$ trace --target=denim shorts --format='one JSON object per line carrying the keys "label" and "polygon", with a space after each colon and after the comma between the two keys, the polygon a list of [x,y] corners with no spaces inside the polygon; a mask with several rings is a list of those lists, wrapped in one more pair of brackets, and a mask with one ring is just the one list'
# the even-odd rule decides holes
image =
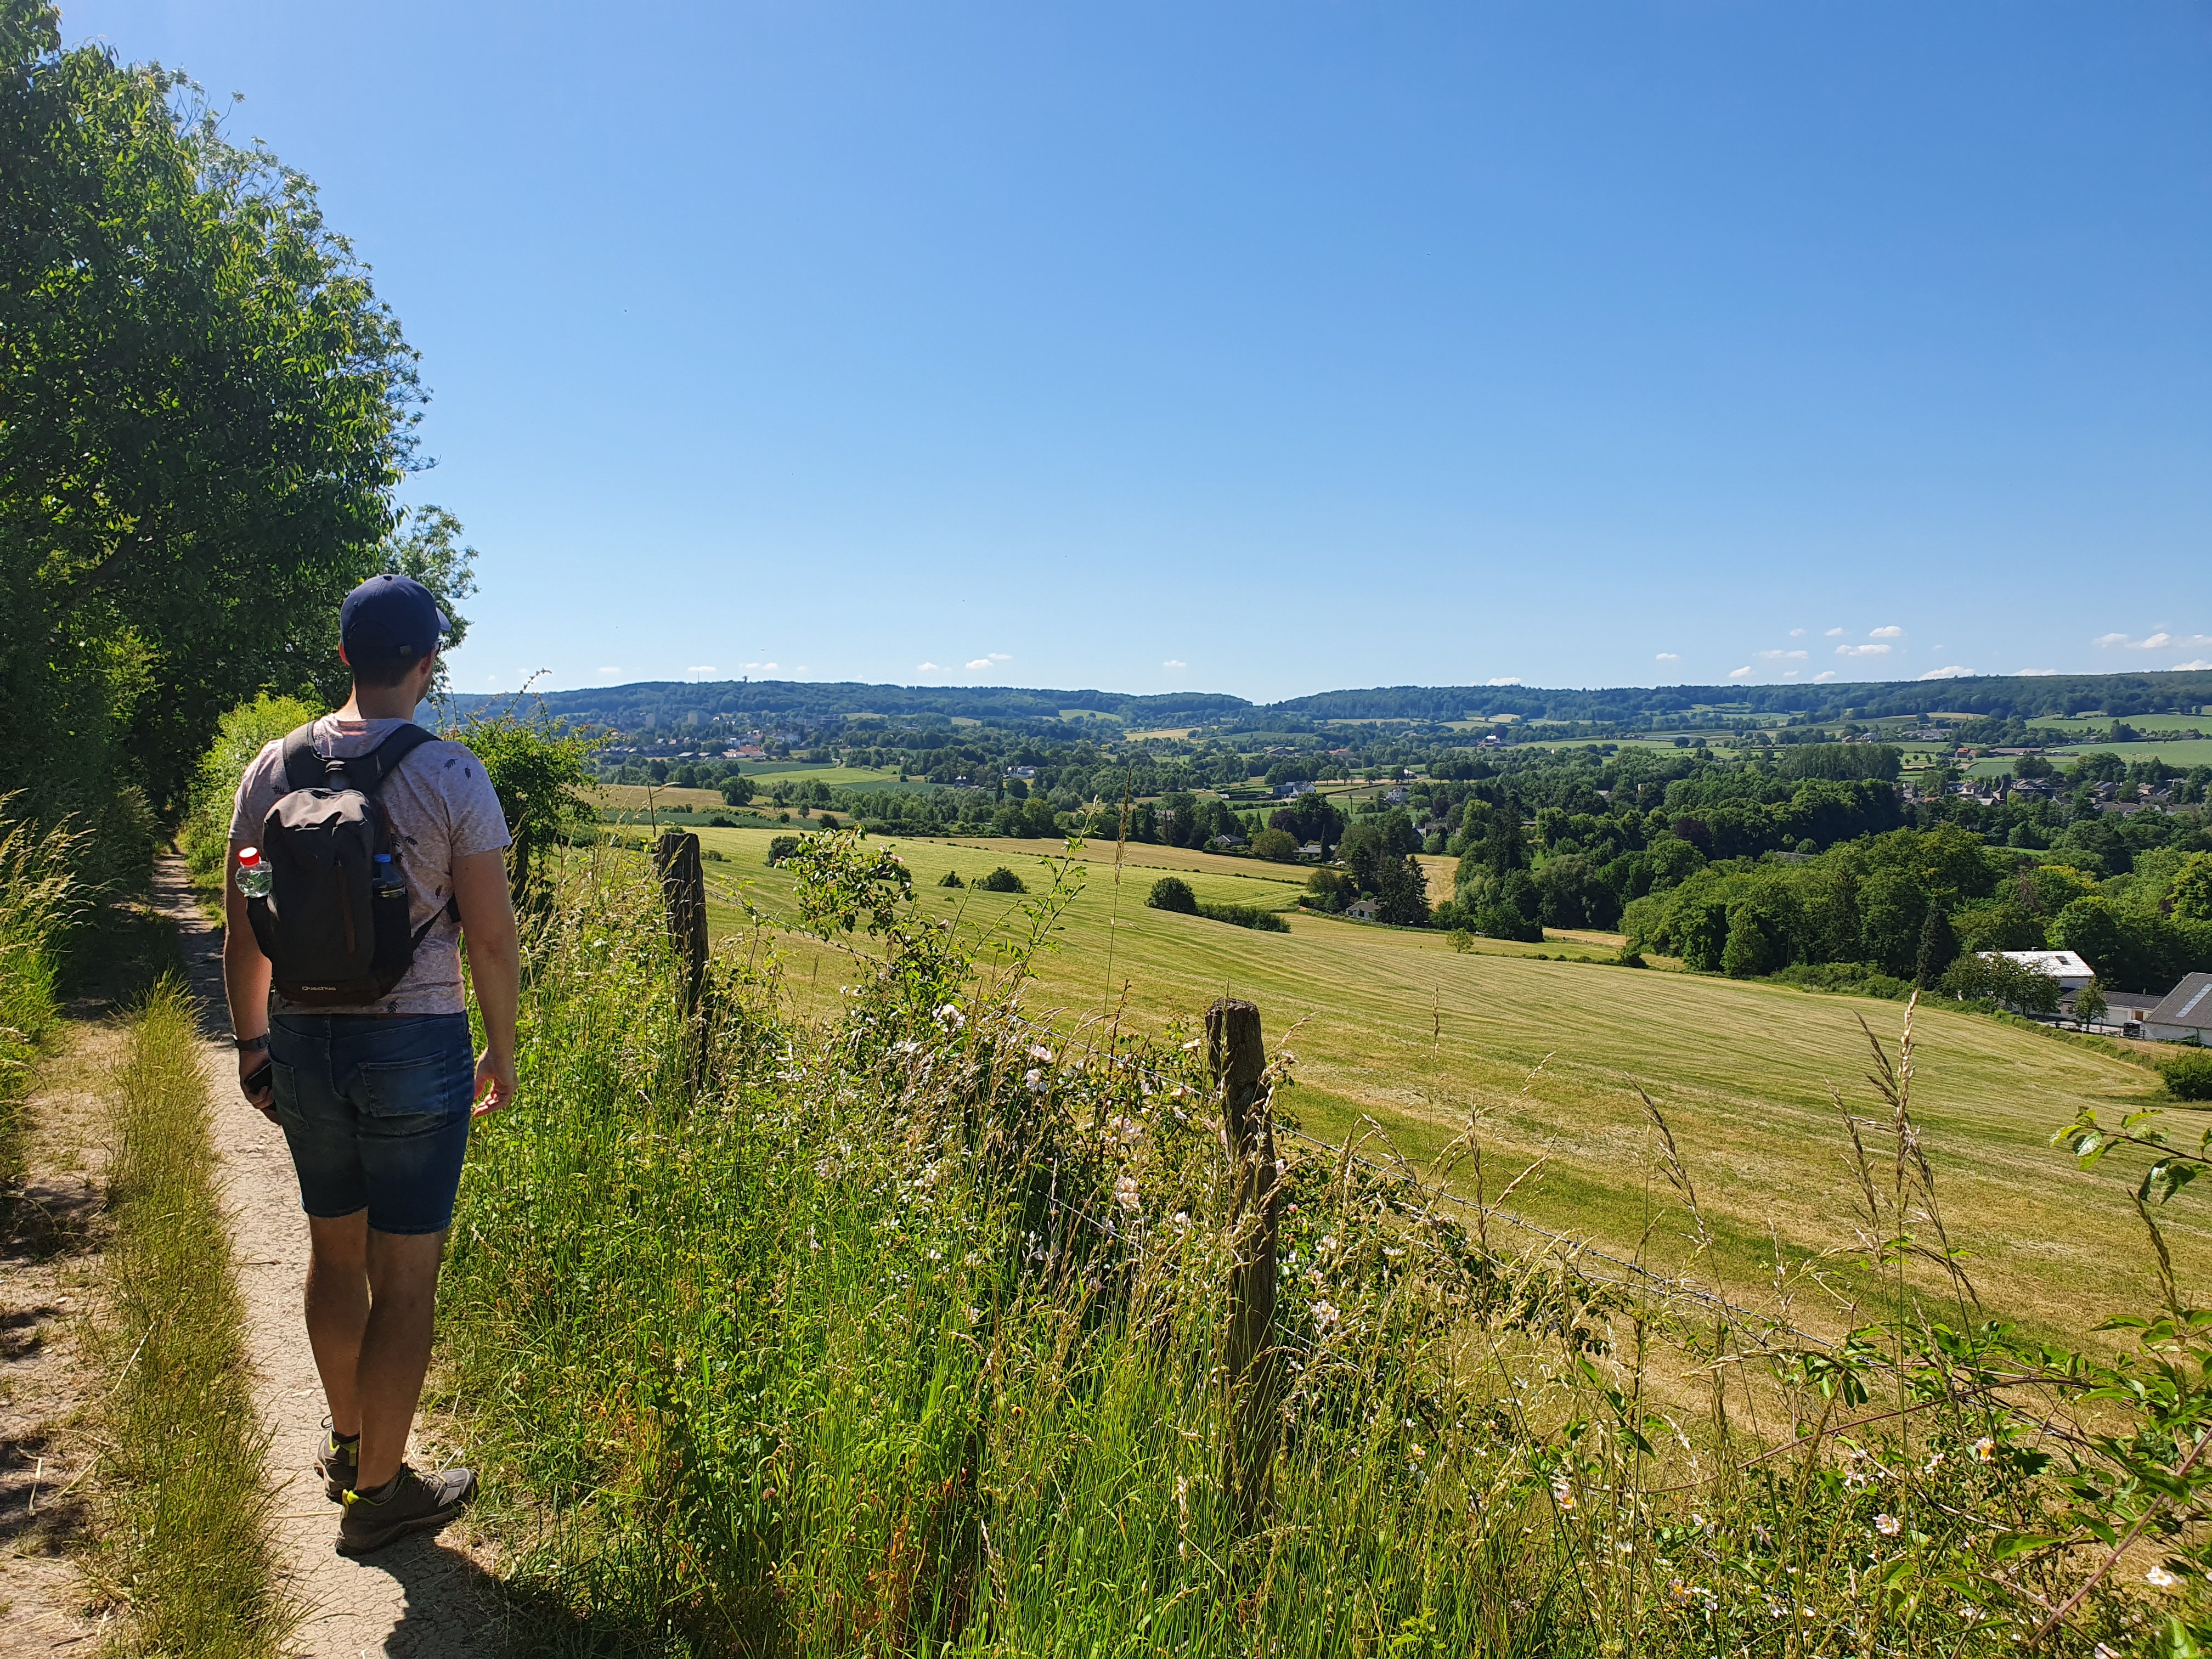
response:
{"label": "denim shorts", "polygon": [[306,1213],[316,1218],[339,1218],[367,1210],[368,1227],[389,1234],[421,1235],[444,1231],[451,1222],[470,1127],[474,1066],[468,1021],[462,1013],[389,1017],[285,1013],[274,1017],[270,1034],[275,1112],[290,1148]]}

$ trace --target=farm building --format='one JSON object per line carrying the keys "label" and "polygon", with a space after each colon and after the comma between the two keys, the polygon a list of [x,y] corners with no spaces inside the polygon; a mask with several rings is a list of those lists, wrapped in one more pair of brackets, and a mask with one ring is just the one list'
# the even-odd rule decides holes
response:
{"label": "farm building", "polygon": [[2212,973],[2198,972],[2189,975],[2143,1018],[2144,1033],[2154,1040],[2212,1045]]}
{"label": "farm building", "polygon": [[1985,959],[2004,958],[2059,980],[2063,998],[2069,999],[2095,976],[2094,969],[2077,953],[2069,951],[2000,951],[1978,953]]}

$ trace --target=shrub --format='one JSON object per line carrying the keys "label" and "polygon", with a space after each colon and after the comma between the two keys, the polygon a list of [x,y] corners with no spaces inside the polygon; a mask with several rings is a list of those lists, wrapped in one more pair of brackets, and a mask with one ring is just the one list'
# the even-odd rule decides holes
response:
{"label": "shrub", "polygon": [[2161,1062],[2159,1068],[2168,1092],[2177,1099],[2189,1101],[2212,1101],[2212,1053],[2199,1049],[2178,1054]]}
{"label": "shrub", "polygon": [[939,883],[939,886],[951,889],[962,889],[965,885],[957,869],[948,869]]}
{"label": "shrub", "polygon": [[1170,876],[1158,880],[1151,890],[1146,902],[1152,908],[1183,915],[1196,915],[1199,908],[1195,895],[1188,883],[1179,878]]}
{"label": "shrub", "polygon": [[771,838],[769,847],[767,862],[771,867],[778,866],[799,851],[802,838],[796,835],[780,835]]}
{"label": "shrub", "polygon": [[1455,927],[1448,934],[1448,943],[1455,952],[1463,954],[1473,951],[1475,935],[1466,927]]}
{"label": "shrub", "polygon": [[189,787],[186,810],[176,838],[196,884],[218,894],[225,876],[230,825],[236,793],[246,769],[265,745],[318,717],[322,709],[300,699],[264,695],[232,708],[219,720],[214,742],[201,759]]}
{"label": "shrub", "polygon": [[1254,906],[1201,902],[1195,907],[1195,914],[1204,918],[1260,931],[1289,932],[1288,924],[1279,913]]}
{"label": "shrub", "polygon": [[996,867],[986,876],[978,879],[974,885],[980,890],[1003,893],[1023,893],[1028,890],[1020,877],[1006,866]]}

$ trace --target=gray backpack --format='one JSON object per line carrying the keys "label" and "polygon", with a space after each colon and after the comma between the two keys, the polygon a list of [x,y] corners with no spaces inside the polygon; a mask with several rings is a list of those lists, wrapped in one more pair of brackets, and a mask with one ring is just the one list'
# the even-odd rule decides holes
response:
{"label": "gray backpack", "polygon": [[246,901],[252,929],[271,968],[276,990],[287,1000],[307,1006],[352,1006],[374,1002],[388,994],[410,968],[416,950],[441,915],[460,919],[455,899],[412,933],[400,845],[377,793],[402,760],[434,734],[412,724],[402,726],[368,753],[349,759],[325,758],[313,747],[312,726],[300,726],[283,741],[286,792],[273,805],[262,824],[260,852],[273,879],[270,896]]}

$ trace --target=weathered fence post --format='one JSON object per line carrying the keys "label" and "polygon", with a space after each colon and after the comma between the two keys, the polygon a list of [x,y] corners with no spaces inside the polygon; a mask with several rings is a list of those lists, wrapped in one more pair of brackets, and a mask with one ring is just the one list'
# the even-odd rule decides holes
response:
{"label": "weathered fence post", "polygon": [[671,941],[684,969],[684,1012],[690,1025],[690,1075],[695,1089],[703,1077],[708,1047],[703,1001],[708,947],[706,897],[700,842],[696,834],[670,830],[662,833],[653,848],[653,860],[663,888]]}
{"label": "weathered fence post", "polygon": [[1279,1224],[1282,1200],[1267,1092],[1261,1087],[1266,1061],[1260,1010],[1249,1001],[1223,999],[1208,1008],[1206,1022],[1209,1066],[1222,1096],[1224,1135],[1231,1179],[1229,1324],[1224,1361],[1230,1412],[1224,1462],[1224,1488],[1236,1506],[1241,1529],[1248,1534],[1256,1526],[1278,1442],[1280,1367],[1272,1329],[1278,1289]]}

